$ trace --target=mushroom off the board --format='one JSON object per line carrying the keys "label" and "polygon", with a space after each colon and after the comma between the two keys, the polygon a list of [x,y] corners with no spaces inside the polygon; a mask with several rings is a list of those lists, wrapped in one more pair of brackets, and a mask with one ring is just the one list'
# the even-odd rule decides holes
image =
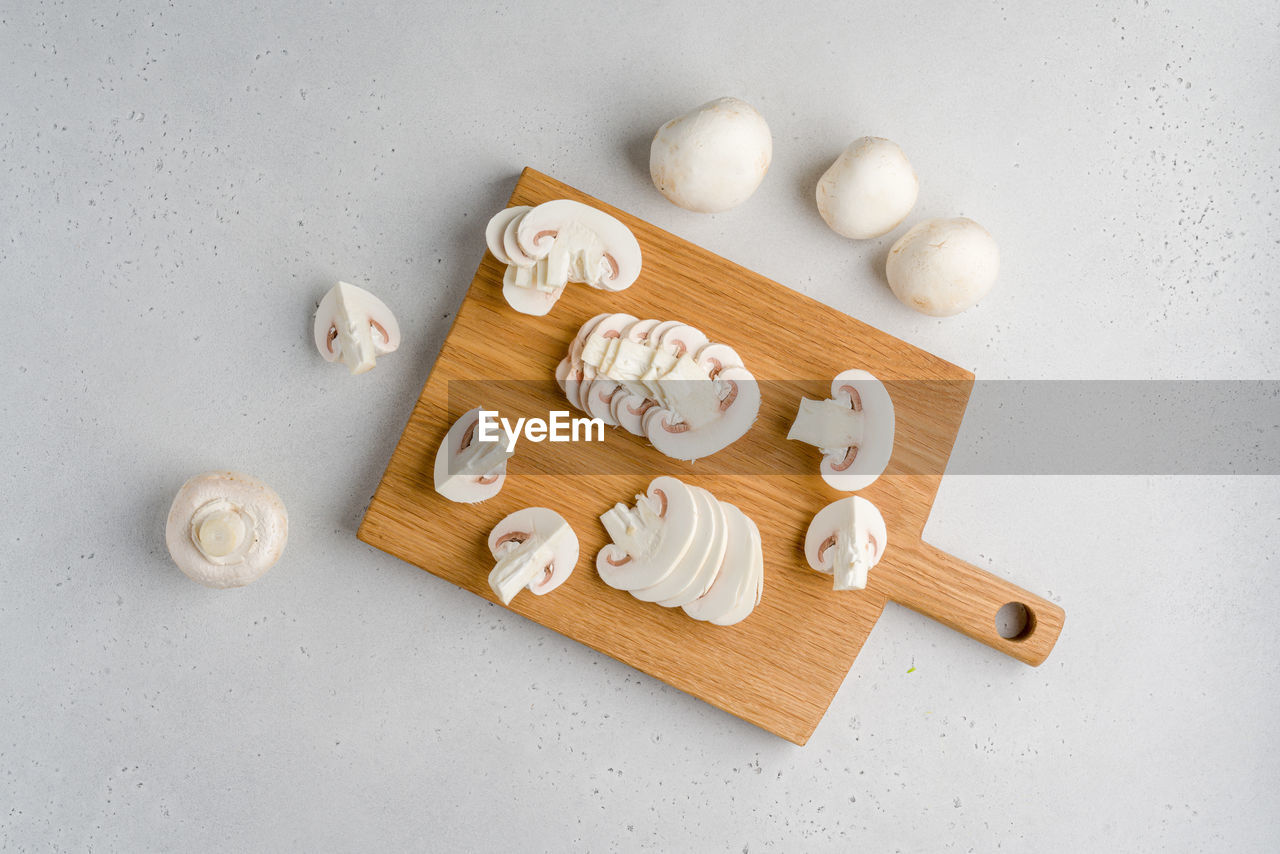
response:
{"label": "mushroom off the board", "polygon": [[[920,540],[967,403],[973,374],[528,168],[517,182],[510,204],[535,206],[551,199],[573,199],[608,212],[632,230],[644,254],[643,270],[632,288],[617,293],[589,288],[568,288],[553,313],[539,317],[518,315],[503,301],[503,263],[486,252],[359,530],[359,538],[491,601],[497,601],[486,580],[493,563],[485,539],[499,519],[525,506],[547,506],[559,511],[579,536],[583,558],[595,555],[609,540],[597,517],[623,497],[643,493],[656,474],[667,474],[706,489],[756,522],[763,542],[764,597],[748,618],[730,627],[711,625],[610,587],[584,566],[548,596],[516,596],[510,609],[800,745],[806,742],[825,713],[887,601],[900,602],[1025,663],[1038,664],[1050,653],[1065,618],[1060,607]],[[503,492],[480,505],[457,505],[436,494],[429,472],[438,443],[456,416],[482,401],[468,399],[467,389],[518,396],[534,416],[565,407],[565,394],[555,382],[557,367],[588,319],[621,311],[637,318],[676,318],[733,347],[763,385],[759,417],[745,436],[714,456],[716,475],[707,463],[672,460],[625,430],[608,431],[602,443],[579,446],[583,456],[600,455],[601,473],[565,470],[562,445],[522,443],[511,460]],[[862,590],[832,592],[830,577],[810,570],[803,552],[804,535],[815,513],[843,495],[825,485],[804,445],[785,441],[800,396],[825,397],[833,375],[856,365],[893,387],[896,428],[893,454],[885,473],[861,494],[881,509],[891,542]],[[1022,604],[1029,613],[1027,630],[1013,639],[997,632],[995,614],[1010,601]],[[759,460],[789,459],[787,473],[761,473]],[[840,338],[814,340],[807,328],[843,329]],[[778,318],[804,318],[805,324],[778,323]],[[484,247],[484,234],[475,233],[476,252]],[[796,394],[779,394],[780,384],[796,389]],[[627,465],[604,470],[615,459]]]}

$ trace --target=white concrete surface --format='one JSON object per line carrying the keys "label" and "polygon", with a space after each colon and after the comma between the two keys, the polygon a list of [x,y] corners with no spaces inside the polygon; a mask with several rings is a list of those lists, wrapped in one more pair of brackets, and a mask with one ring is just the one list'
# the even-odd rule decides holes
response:
{"label": "white concrete surface", "polygon": [[[526,163],[990,378],[1279,379],[1280,9],[1273,3],[928,4],[586,3],[29,2],[0,4],[0,275],[4,298],[0,421],[0,850],[1038,851],[1274,851],[1280,848],[1280,641],[1276,629],[1280,494],[1275,477],[950,477],[927,530],[934,543],[1063,604],[1068,626],[1049,661],[1030,669],[901,608],[889,607],[811,743],[801,750],[358,542],[353,533],[482,253],[482,228]],[[898,140],[916,165],[923,189],[913,217],[968,214],[1000,239],[1004,267],[998,289],[975,310],[947,321],[916,316],[895,302],[876,272],[892,238],[853,244],[827,230],[811,200],[815,180],[851,137],[871,133]],[[293,524],[285,559],[255,586],[229,593],[199,589],[169,564],[161,534],[168,501],[187,475],[227,465],[264,477],[288,502]],[[674,209],[648,183],[647,141],[661,121],[722,93],[754,102],[774,128],[775,162],[760,191],[741,209],[710,217]],[[355,379],[313,353],[308,323],[317,300],[338,277],[371,287],[399,312],[406,344]]]}

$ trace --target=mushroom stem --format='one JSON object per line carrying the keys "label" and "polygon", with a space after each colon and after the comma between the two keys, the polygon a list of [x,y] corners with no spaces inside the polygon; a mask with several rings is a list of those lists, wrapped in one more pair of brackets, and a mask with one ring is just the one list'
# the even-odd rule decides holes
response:
{"label": "mushroom stem", "polygon": [[[354,311],[349,311],[344,304],[342,313],[335,324],[337,331],[337,339],[340,345],[340,358],[353,375],[366,372],[374,367],[376,354],[371,323]],[[343,302],[341,292],[338,299]]]}
{"label": "mushroom stem", "polygon": [[213,564],[223,566],[240,562],[255,539],[254,531],[255,521],[244,508],[224,499],[214,499],[199,507],[191,516],[190,535],[192,543],[204,558]]}
{"label": "mushroom stem", "polygon": [[859,548],[852,529],[842,529],[837,532],[833,558],[834,590],[842,590],[865,589],[869,567],[865,554]]}

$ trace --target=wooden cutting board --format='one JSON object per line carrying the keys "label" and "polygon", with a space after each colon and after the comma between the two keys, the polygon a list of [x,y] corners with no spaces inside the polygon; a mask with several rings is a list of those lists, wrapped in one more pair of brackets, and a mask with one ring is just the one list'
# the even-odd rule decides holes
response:
{"label": "wooden cutting board", "polygon": [[[1057,606],[920,540],[968,400],[973,374],[530,169],[524,169],[509,202],[514,205],[572,198],[609,212],[632,229],[643,251],[643,270],[635,285],[618,294],[571,284],[548,317],[530,317],[512,312],[501,296],[502,265],[486,252],[359,530],[360,539],[494,602],[486,577],[494,564],[485,544],[488,531],[504,516],[525,506],[548,506],[565,516],[581,540],[581,559],[569,581],[549,596],[518,595],[510,609],[800,745],[810,738],[888,600],[901,603],[1019,660],[1036,666],[1050,653],[1065,617]],[[603,311],[683,321],[736,348],[762,386],[760,415],[750,432],[727,450],[695,463],[673,461],[623,429],[609,430],[603,443],[535,444],[520,440],[501,494],[479,505],[451,504],[433,490],[433,461],[439,441],[457,415],[481,403],[513,418],[571,409],[552,377],[581,323]],[[594,555],[609,540],[597,517],[617,502],[632,502],[654,476],[665,473],[703,487],[746,512],[762,530],[766,574],[763,600],[750,617],[732,628],[712,626],[606,586],[594,572]],[[828,488],[817,474],[817,450],[785,438],[801,397],[826,398],[834,374],[856,366],[888,382],[898,420],[894,452],[886,474],[860,494],[880,507],[889,531],[888,547],[864,591],[833,592],[830,578],[810,571],[801,552],[805,531],[815,512],[844,495]],[[1029,618],[1023,634],[1008,640],[997,632],[996,613],[1010,601],[1024,605]],[[475,242],[483,245],[483,223],[476,223]]]}

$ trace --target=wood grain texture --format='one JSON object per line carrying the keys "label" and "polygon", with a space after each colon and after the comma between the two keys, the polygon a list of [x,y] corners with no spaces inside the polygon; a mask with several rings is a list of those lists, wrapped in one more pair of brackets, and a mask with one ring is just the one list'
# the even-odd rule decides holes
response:
{"label": "wood grain texture", "polygon": [[[971,373],[609,206],[532,169],[524,170],[511,197],[512,206],[568,197],[605,210],[631,227],[643,250],[643,271],[634,286],[617,294],[571,284],[549,316],[529,317],[512,312],[501,296],[502,264],[486,253],[359,530],[360,539],[494,602],[486,577],[494,564],[485,544],[488,532],[501,517],[525,506],[547,506],[563,514],[580,538],[582,558],[568,582],[547,597],[521,593],[509,606],[514,611],[800,745],[809,740],[888,599],[900,602],[1018,659],[1036,665],[1048,655],[1062,626],[1061,608],[924,543],[920,538],[966,406],[973,378]],[[736,348],[762,385],[761,414],[746,437],[711,458],[693,463],[673,461],[622,429],[608,430],[604,443],[519,444],[502,493],[481,505],[456,505],[434,493],[432,468],[437,445],[454,418],[475,404],[500,409],[504,416],[540,416],[571,408],[553,381],[554,370],[583,321],[605,311],[683,321]],[[763,536],[766,574],[764,599],[750,617],[733,628],[711,626],[605,586],[594,572],[595,553],[609,540],[597,517],[617,502],[630,500],[663,472],[704,487],[754,518]],[[856,366],[890,382],[898,421],[894,453],[886,474],[861,494],[880,507],[889,528],[889,546],[864,591],[834,593],[829,578],[810,571],[801,552],[804,534],[815,512],[844,495],[828,488],[817,474],[817,451],[784,439],[802,395],[826,397],[834,374]],[[1008,601],[1024,603],[1034,625],[1015,641],[996,633],[995,612]],[[839,330],[835,336],[813,337],[811,329]]]}

